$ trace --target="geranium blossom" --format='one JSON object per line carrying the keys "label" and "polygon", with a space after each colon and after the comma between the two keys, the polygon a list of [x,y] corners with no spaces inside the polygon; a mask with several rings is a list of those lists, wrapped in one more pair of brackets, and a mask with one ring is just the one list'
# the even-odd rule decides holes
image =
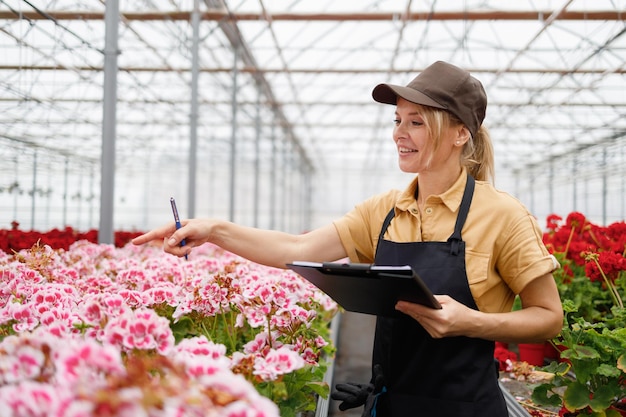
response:
{"label": "geranium blossom", "polygon": [[586,276],[588,276],[591,281],[605,282],[602,274],[614,283],[621,271],[626,271],[626,258],[621,254],[613,252],[601,252],[596,255],[588,258],[585,266]]}
{"label": "geranium blossom", "polygon": [[279,375],[290,373],[301,368],[306,364],[303,358],[295,352],[283,346],[277,349],[272,349],[263,357],[257,357],[255,360],[255,367],[254,374],[258,376],[265,381],[276,379]]}
{"label": "geranium blossom", "polygon": [[46,246],[36,246],[12,256],[0,254],[0,382],[0,415],[88,417],[107,414],[119,416],[278,416],[278,409],[272,401],[260,395],[252,383],[268,383],[305,367],[318,367],[322,352],[330,344],[318,332],[338,309],[331,299],[293,272],[265,267],[245,260],[211,245],[197,247],[187,261],[164,254],[160,248],[151,246],[118,248],[81,241],[57,252]]}
{"label": "geranium blossom", "polygon": [[553,375],[548,381],[534,388],[533,399],[540,405],[554,405],[561,401],[562,407],[558,415],[617,415],[624,407],[625,400],[623,359],[625,342],[624,324],[626,299],[624,295],[626,272],[626,223],[622,221],[603,226],[595,224],[580,213],[574,212],[561,224],[558,216],[551,216],[544,238],[547,247],[557,258],[564,267],[553,273],[562,300],[565,315],[563,328],[553,343],[557,346],[564,363],[554,362],[543,369]]}

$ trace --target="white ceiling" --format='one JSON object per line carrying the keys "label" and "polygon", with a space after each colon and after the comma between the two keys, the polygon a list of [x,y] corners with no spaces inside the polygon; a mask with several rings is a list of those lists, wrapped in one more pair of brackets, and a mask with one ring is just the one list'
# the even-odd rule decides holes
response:
{"label": "white ceiling", "polygon": [[[467,68],[484,83],[489,99],[485,125],[490,129],[496,151],[497,175],[507,178],[553,160],[557,169],[570,167],[559,163],[593,145],[622,142],[626,132],[626,29],[624,0],[447,1],[371,0],[354,2],[323,0],[206,0],[200,4],[198,155],[202,162],[228,159],[232,139],[236,136],[238,158],[254,160],[257,151],[265,158],[271,154],[270,136],[291,144],[289,149],[299,156],[292,163],[310,166],[316,175],[333,178],[338,172],[374,180],[395,168],[395,149],[391,144],[393,108],[372,101],[371,89],[380,82],[407,84],[420,70],[439,59]],[[0,0],[0,139],[0,156],[11,157],[17,149],[44,149],[51,164],[66,157],[97,163],[101,151],[104,49],[105,45],[104,0]],[[179,166],[189,157],[191,59],[193,0],[120,1],[119,51],[117,85],[117,164],[147,167],[147,156],[163,168],[164,160]],[[234,124],[233,97],[237,103]]]}

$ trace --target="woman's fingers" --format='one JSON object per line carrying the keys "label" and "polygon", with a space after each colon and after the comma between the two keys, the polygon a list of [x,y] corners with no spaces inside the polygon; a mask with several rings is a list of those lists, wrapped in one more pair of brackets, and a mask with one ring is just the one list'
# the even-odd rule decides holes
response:
{"label": "woman's fingers", "polygon": [[168,237],[176,230],[174,224],[168,224],[168,225],[157,228],[150,231],[131,240],[134,245],[140,245],[156,240],[160,240],[164,238]]}

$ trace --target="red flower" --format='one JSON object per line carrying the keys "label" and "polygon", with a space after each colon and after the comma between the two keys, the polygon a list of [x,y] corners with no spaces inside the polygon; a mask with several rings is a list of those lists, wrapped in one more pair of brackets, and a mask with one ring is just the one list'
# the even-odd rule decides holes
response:
{"label": "red flower", "polygon": [[573,260],[575,264],[581,266],[585,265],[585,261],[584,254],[587,252],[595,252],[596,248],[590,243],[582,240],[571,241],[567,254],[567,258]]}
{"label": "red flower", "polygon": [[499,364],[499,371],[507,371],[507,360],[514,362],[518,361],[517,354],[509,350],[500,343],[496,342],[496,346],[494,352],[494,358],[498,360]]}
{"label": "red flower", "polygon": [[[10,254],[24,249],[29,249],[39,241],[43,245],[47,245],[54,249],[59,249],[68,250],[73,243],[80,240],[86,240],[92,243],[98,243],[98,231],[94,229],[88,231],[84,233],[79,232],[68,226],[63,229],[52,229],[47,232],[23,231],[18,229],[19,223],[13,220],[11,230],[0,230],[0,250]],[[115,246],[120,247],[124,246],[133,238],[140,235],[142,232],[134,232],[116,231],[114,236],[115,242]]]}
{"label": "red flower", "polygon": [[617,222],[610,225],[606,228],[606,236],[612,240],[613,242],[610,248],[613,252],[624,253],[626,250],[626,222],[622,221],[623,222]]}
{"label": "red flower", "polygon": [[555,214],[551,214],[547,216],[546,221],[546,225],[547,229],[552,231],[556,230],[559,226],[559,223],[564,219],[560,216]]}
{"label": "red flower", "polygon": [[571,212],[567,217],[566,221],[566,225],[568,228],[576,230],[577,229],[582,232],[583,228],[587,223],[587,221],[585,217],[582,213],[578,212]]}
{"label": "red flower", "polygon": [[620,272],[626,270],[626,258],[621,254],[613,252],[600,252],[595,255],[588,257],[585,266],[586,276],[592,281],[604,282],[601,272],[601,270],[610,281],[615,282]]}

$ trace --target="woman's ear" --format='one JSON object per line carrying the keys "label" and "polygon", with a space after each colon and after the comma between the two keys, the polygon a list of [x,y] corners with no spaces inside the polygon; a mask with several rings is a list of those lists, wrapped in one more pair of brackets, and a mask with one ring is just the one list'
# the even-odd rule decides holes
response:
{"label": "woman's ear", "polygon": [[461,123],[456,131],[456,138],[454,143],[456,147],[457,146],[461,147],[463,146],[468,142],[470,138],[470,134],[468,128],[462,124]]}

